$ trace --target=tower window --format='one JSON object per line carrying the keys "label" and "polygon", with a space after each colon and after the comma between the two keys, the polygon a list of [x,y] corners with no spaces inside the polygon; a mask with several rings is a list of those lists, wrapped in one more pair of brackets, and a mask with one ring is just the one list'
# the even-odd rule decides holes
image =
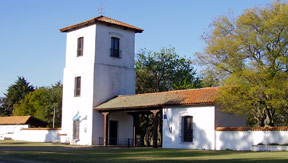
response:
{"label": "tower window", "polygon": [[110,52],[110,56],[115,57],[121,58],[120,57],[120,52],[121,54],[120,47],[120,39],[116,37],[111,37],[111,45]]}
{"label": "tower window", "polygon": [[77,57],[82,56],[83,56],[83,51],[84,39],[85,38],[81,37],[79,39],[78,37],[77,46]]}
{"label": "tower window", "polygon": [[81,77],[76,77],[75,80],[75,91],[74,96],[80,96],[81,92]]}

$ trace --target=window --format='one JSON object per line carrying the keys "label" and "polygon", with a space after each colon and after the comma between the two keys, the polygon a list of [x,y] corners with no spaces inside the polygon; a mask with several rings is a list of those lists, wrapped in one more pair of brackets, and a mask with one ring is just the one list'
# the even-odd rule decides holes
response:
{"label": "window", "polygon": [[191,116],[184,116],[183,119],[183,142],[192,142],[193,140],[193,117]]}
{"label": "window", "polygon": [[77,121],[73,121],[73,139],[76,140],[74,139],[79,140],[79,136],[80,126],[80,120],[75,120]]}
{"label": "window", "polygon": [[76,77],[75,80],[75,94],[73,95],[77,96],[80,96],[81,92],[81,77]]}
{"label": "window", "polygon": [[84,39],[85,38],[81,37],[79,39],[78,37],[77,48],[77,57],[82,56],[83,56],[83,51]]}
{"label": "window", "polygon": [[116,37],[111,37],[111,43],[110,56],[115,57],[121,58],[120,57],[120,52],[121,54],[120,47],[120,39]]}

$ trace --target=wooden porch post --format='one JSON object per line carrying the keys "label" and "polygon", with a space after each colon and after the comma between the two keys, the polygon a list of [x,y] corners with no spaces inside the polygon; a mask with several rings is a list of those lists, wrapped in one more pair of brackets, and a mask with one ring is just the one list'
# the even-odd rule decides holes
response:
{"label": "wooden porch post", "polygon": [[104,144],[102,145],[107,146],[108,144],[108,118],[109,112],[102,112],[102,113],[104,117],[104,136],[103,140]]}
{"label": "wooden porch post", "polygon": [[136,123],[137,113],[133,113],[131,112],[127,114],[131,115],[133,118],[133,146],[136,147]]}
{"label": "wooden porch post", "polygon": [[131,115],[133,116],[133,146],[136,147],[136,114]]}
{"label": "wooden porch post", "polygon": [[153,148],[157,148],[157,144],[158,132],[158,120],[157,113],[160,111],[158,110],[151,110],[151,111],[153,114]]}

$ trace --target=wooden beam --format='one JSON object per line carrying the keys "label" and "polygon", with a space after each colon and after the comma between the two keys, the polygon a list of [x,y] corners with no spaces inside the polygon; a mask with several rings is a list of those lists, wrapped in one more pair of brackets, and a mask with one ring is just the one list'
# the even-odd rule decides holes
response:
{"label": "wooden beam", "polygon": [[151,110],[151,111],[153,114],[153,148],[157,148],[158,131],[158,121],[157,112],[158,114],[159,110]]}
{"label": "wooden beam", "polygon": [[104,144],[102,145],[107,146],[108,144],[108,120],[109,116],[108,118],[109,112],[102,112],[102,113],[104,117],[104,136],[103,140]]}
{"label": "wooden beam", "polygon": [[133,146],[136,147],[136,121],[137,117],[139,114],[140,113],[131,112],[127,113],[133,117]]}

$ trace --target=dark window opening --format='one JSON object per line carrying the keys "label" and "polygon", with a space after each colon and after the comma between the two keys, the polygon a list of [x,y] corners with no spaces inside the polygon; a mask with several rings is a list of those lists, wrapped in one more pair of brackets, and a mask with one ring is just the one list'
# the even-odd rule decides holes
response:
{"label": "dark window opening", "polygon": [[75,96],[80,96],[81,92],[81,77],[76,77],[75,80]]}
{"label": "dark window opening", "polygon": [[183,141],[186,142],[192,142],[193,140],[193,117],[191,116],[187,116],[183,117]]}
{"label": "dark window opening", "polygon": [[118,129],[117,131],[118,122],[116,121],[112,121],[111,119],[109,129],[109,145],[117,145],[117,135]]}
{"label": "dark window opening", "polygon": [[85,38],[81,37],[79,39],[78,37],[77,50],[77,57],[82,56],[83,56],[83,51],[84,39]]}
{"label": "dark window opening", "polygon": [[75,140],[79,140],[79,136],[80,126],[80,120],[75,120],[77,121],[73,121],[73,139]]}
{"label": "dark window opening", "polygon": [[120,52],[121,54],[120,47],[120,39],[116,37],[111,37],[111,45],[110,52],[110,56],[115,57],[121,58],[120,57]]}

